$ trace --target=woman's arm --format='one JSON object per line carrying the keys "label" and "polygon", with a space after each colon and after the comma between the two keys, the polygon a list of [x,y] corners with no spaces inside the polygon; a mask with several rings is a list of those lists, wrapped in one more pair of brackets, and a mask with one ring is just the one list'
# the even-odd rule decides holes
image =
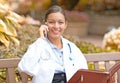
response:
{"label": "woman's arm", "polygon": [[43,39],[39,38],[38,40],[31,45],[29,47],[27,50],[27,51],[23,56],[21,60],[18,65],[18,69],[19,71],[24,72],[32,76],[37,74],[39,71],[40,66],[39,63],[40,59],[40,55],[42,51],[43,48],[40,43],[42,43],[42,40],[44,43]]}

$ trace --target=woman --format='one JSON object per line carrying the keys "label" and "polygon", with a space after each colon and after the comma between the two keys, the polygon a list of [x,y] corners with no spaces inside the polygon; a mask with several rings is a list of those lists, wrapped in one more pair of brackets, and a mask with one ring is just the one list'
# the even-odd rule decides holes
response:
{"label": "woman", "polygon": [[[67,23],[65,14],[61,7],[57,6],[53,6],[46,12],[45,19],[45,24],[40,26],[40,32],[41,36],[32,44],[29,47],[27,51],[18,65],[18,67],[19,71],[27,73],[29,75],[33,76],[33,78],[32,82],[35,83],[67,83],[72,76],[73,76],[76,71],[82,68],[83,69],[87,69],[87,63],[85,58],[79,49],[80,48],[77,48],[75,44],[66,39],[62,37],[62,35],[64,31],[67,27]],[[41,34],[45,34],[44,36]],[[46,38],[43,38],[44,37]]]}

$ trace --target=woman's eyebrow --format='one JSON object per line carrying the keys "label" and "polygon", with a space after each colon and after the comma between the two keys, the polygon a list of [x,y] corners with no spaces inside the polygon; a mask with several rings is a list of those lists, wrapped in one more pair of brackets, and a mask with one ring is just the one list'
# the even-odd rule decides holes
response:
{"label": "woman's eyebrow", "polygon": [[49,21],[66,21],[62,19],[57,20],[51,19],[46,19]]}

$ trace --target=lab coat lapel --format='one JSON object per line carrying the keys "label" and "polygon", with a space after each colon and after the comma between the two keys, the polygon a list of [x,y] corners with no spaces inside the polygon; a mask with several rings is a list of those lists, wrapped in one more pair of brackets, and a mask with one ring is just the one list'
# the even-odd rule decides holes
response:
{"label": "lab coat lapel", "polygon": [[[41,72],[42,73],[42,75],[40,75],[41,76],[41,78],[44,78],[44,80],[41,80],[41,81],[38,79],[40,81],[40,83],[43,83],[44,82],[44,83],[52,83],[52,80],[55,72],[55,62],[54,61],[56,58],[54,52],[52,50],[50,46],[46,41],[44,42],[45,44],[44,44],[46,47],[45,48],[47,50],[46,52],[49,52],[51,63],[50,65],[48,64],[48,65],[51,68],[47,70],[48,73],[47,74],[43,72]],[[48,76],[48,77],[45,77],[45,78],[42,76],[43,74],[44,76]],[[52,65],[50,66],[50,65]],[[48,75],[49,75],[49,76]],[[35,82],[36,83],[36,82]]]}
{"label": "lab coat lapel", "polygon": [[69,44],[66,40],[66,42],[64,41],[63,45],[64,43],[63,47],[64,45],[63,50],[63,57],[65,69],[67,80],[68,81],[71,77],[71,75],[72,77],[74,73],[73,68],[74,68],[73,63],[70,59],[70,53],[71,55],[70,50],[70,49],[68,45]]}

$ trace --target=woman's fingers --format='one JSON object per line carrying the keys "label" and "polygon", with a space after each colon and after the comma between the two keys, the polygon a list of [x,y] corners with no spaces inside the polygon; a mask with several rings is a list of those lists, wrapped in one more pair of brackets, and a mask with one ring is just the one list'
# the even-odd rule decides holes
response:
{"label": "woman's fingers", "polygon": [[45,38],[46,37],[48,30],[49,32],[48,27],[47,25],[41,25],[39,29],[40,38],[45,39]]}

